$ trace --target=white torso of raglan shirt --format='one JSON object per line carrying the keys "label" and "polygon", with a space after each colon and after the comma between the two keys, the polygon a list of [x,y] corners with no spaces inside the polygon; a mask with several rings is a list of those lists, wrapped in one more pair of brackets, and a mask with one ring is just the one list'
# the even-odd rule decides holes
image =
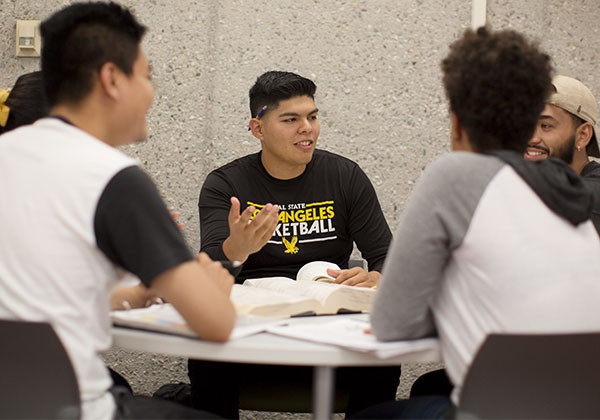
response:
{"label": "white torso of raglan shirt", "polygon": [[458,402],[464,377],[477,351],[487,334],[497,332],[526,333],[600,331],[600,240],[591,220],[575,226],[551,211],[513,169],[495,157],[465,152],[454,152],[441,157],[429,165],[414,189],[401,217],[383,269],[383,273],[371,312],[372,326],[378,338],[386,341],[418,338],[438,333],[443,357],[448,374],[455,385],[453,401]]}
{"label": "white torso of raglan shirt", "polygon": [[111,418],[115,408],[114,400],[107,391],[112,382],[99,353],[110,348],[109,293],[121,274],[97,247],[94,229],[94,218],[98,201],[104,189],[113,176],[126,167],[137,165],[136,161],[75,127],[53,118],[46,118],[33,125],[14,130],[0,137],[0,259],[0,317],[4,318],[51,322],[69,355],[77,376],[82,402],[83,418]]}
{"label": "white torso of raglan shirt", "polygon": [[597,308],[600,296],[600,242],[596,231],[590,221],[574,226],[548,209],[538,196],[533,194],[529,186],[510,167],[504,166],[490,183],[481,197],[461,246],[454,251],[444,273],[440,289],[432,306],[440,337],[446,370],[456,386],[452,399],[458,403],[462,382],[476,352],[487,334],[497,332],[526,333],[600,331],[600,313]]}

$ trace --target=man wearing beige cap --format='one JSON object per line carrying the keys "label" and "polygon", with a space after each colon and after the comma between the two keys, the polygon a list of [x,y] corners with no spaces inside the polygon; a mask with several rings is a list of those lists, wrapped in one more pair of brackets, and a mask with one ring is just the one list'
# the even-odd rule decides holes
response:
{"label": "man wearing beige cap", "polygon": [[524,155],[525,159],[535,161],[542,160],[551,157],[559,158],[569,164],[574,171],[581,175],[585,184],[594,194],[595,203],[591,219],[600,234],[600,164],[588,157],[600,157],[600,153],[595,125],[598,120],[598,105],[591,91],[581,82],[571,77],[556,75],[552,82],[554,90],[539,118],[534,134]]}

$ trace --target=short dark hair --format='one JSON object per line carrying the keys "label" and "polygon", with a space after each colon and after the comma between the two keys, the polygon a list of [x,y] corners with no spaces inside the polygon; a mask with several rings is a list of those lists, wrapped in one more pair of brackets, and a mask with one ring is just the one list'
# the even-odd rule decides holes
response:
{"label": "short dark hair", "polygon": [[146,30],[135,18],[129,10],[113,2],[73,3],[55,13],[41,24],[40,29],[43,41],[41,56],[41,65],[44,76],[47,100],[51,106],[59,102],[76,103],[89,94],[93,85],[94,77],[105,63],[112,62],[128,76],[132,73],[134,63],[139,53],[139,44]]}
{"label": "short dark hair", "polygon": [[27,73],[18,77],[6,100],[5,105],[10,109],[8,118],[5,127],[0,126],[0,134],[14,129],[23,125],[30,124],[47,115],[49,111],[49,107],[45,98],[41,71],[34,71],[36,72]]}
{"label": "short dark hair", "polygon": [[266,105],[269,109],[276,108],[280,101],[299,96],[310,96],[313,100],[316,90],[316,86],[314,82],[306,78],[292,72],[276,71],[269,71],[259,76],[249,92],[250,106],[251,117],[256,117],[261,108]]}
{"label": "short dark hair", "polygon": [[451,44],[448,56],[442,60],[443,82],[450,105],[450,109],[456,116],[468,134],[471,144],[478,153],[496,149],[509,149],[523,154],[532,135],[539,116],[551,91],[551,83],[553,70],[550,57],[539,49],[537,43],[530,42],[522,35],[512,30],[493,31],[483,26],[476,31],[466,30],[461,38]]}

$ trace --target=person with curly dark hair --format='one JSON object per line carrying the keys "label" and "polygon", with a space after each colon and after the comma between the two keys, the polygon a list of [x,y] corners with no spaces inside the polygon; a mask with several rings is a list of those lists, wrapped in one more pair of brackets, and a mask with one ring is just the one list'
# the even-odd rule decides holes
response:
{"label": "person with curly dark hair", "polygon": [[[447,418],[460,400],[462,382],[479,347],[490,333],[542,333],[591,331],[600,329],[600,316],[594,316],[600,296],[600,241],[590,220],[593,197],[567,163],[554,159],[531,163],[522,157],[550,91],[552,70],[549,56],[522,35],[512,30],[496,31],[481,27],[478,31],[467,30],[462,37],[451,45],[449,54],[442,62],[443,82],[450,105],[451,141],[453,152],[441,157],[427,168],[407,203],[386,259],[371,315],[372,331],[381,341],[406,340],[438,335],[443,361],[454,388],[451,396],[423,396],[385,403],[357,413],[355,418]],[[578,286],[573,288],[573,279],[577,279]]]}
{"label": "person with curly dark hair", "polygon": [[[525,42],[519,33],[512,31],[502,31],[495,33],[483,28],[476,31],[467,31],[462,38],[451,45],[449,55],[442,61],[443,81],[451,112],[453,126],[459,124],[468,136],[470,145],[457,145],[480,153],[490,150],[511,150],[522,153],[527,145],[527,141],[532,135],[536,120],[544,106],[540,98],[545,99],[550,93],[550,77],[552,69],[549,56],[539,51],[535,44]],[[453,134],[452,146],[459,137]]]}

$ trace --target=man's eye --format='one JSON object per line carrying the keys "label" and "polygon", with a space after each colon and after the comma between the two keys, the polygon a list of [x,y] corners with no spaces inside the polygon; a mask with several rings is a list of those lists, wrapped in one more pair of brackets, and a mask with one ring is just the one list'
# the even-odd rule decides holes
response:
{"label": "man's eye", "polygon": [[296,118],[289,118],[282,121],[288,123],[296,121]]}
{"label": "man's eye", "polygon": [[311,120],[317,120],[318,118],[318,116],[317,115],[313,115],[308,118]]}

